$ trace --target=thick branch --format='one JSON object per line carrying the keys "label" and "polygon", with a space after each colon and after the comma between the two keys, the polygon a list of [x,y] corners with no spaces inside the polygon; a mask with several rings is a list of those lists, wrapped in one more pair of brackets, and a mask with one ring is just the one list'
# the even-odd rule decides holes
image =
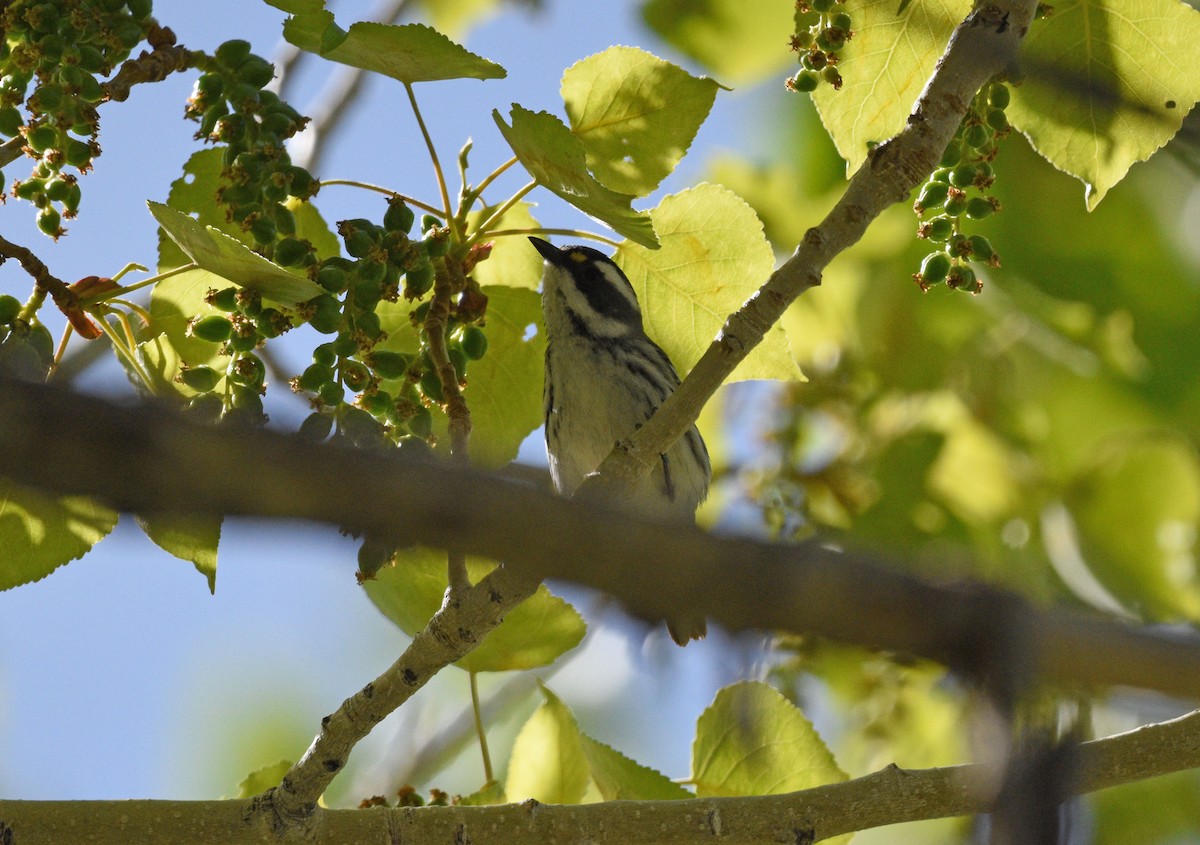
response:
{"label": "thick branch", "polygon": [[[122,407],[44,386],[0,379],[0,475],[52,492],[93,496],[126,511],[218,514],[314,520],[349,527],[401,544],[417,543],[496,558],[529,578],[555,577],[594,587],[622,599],[635,614],[660,619],[682,609],[702,612],[729,629],[776,629],[803,632],[935,659],[978,679],[997,667],[1064,684],[1129,685],[1200,699],[1200,648],[1195,641],[1075,613],[1035,609],[1017,595],[982,585],[938,586],[880,566],[860,555],[838,553],[810,545],[783,545],[733,537],[713,537],[690,525],[667,525],[557,497],[511,480],[437,460],[311,443],[265,430],[200,426],[157,406]],[[984,678],[1020,684],[1022,677]]]}
{"label": "thick branch", "polygon": [[1033,0],[997,0],[981,4],[956,28],[939,63],[901,133],[875,148],[850,182],[844,195],[819,225],[809,230],[793,254],[726,324],[689,375],[652,418],[613,452],[578,493],[592,496],[623,488],[652,468],[666,450],[693,425],[706,402],[800,294],[820,284],[822,271],[834,257],[858,241],[872,222],[889,206],[905,200],[921,180],[933,171],[979,87],[1015,63],[1016,52],[1032,18],[1036,4]]}
{"label": "thick branch", "polygon": [[[770,842],[813,842],[844,833],[897,823],[989,812],[992,773],[980,764],[906,771],[894,766],[854,780],[783,795],[637,802],[617,801],[583,805],[542,805],[532,801],[517,805],[355,810],[319,810],[313,827],[275,840],[313,843],[380,842],[469,842],[475,845],[505,845],[534,842],[587,843],[602,845],[704,845],[718,840],[724,845],[759,845]],[[253,801],[0,801],[0,839],[7,824],[19,845],[58,845],[67,838],[99,845],[176,845],[237,845],[263,842],[262,831],[253,824]],[[1200,766],[1200,712],[1079,746],[1080,776],[1071,793],[1080,794]]]}

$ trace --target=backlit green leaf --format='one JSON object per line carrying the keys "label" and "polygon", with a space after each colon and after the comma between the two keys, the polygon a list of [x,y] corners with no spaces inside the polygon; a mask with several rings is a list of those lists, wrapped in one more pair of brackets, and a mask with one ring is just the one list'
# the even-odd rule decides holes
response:
{"label": "backlit green leaf", "polygon": [[653,191],[681,160],[712,107],[718,86],[712,79],[694,77],[682,69],[638,48],[615,46],[580,61],[565,71],[562,82],[562,94],[573,133],[583,142],[588,166],[602,184],[617,191],[643,197]]}
{"label": "backlit green leaf", "polygon": [[605,223],[622,235],[646,247],[654,247],[657,243],[649,216],[632,208],[633,196],[612,191],[596,181],[588,171],[583,145],[557,117],[546,112],[531,112],[514,103],[510,113],[512,125],[507,125],[497,110],[493,112],[495,121],[522,164],[538,183],[592,217]]}
{"label": "backlit green leaf", "polygon": [[[629,278],[641,303],[647,333],[660,344],[683,374],[695,364],[731,314],[769,278],[774,266],[774,256],[755,214],[743,200],[721,186],[705,183],[663,199],[650,214],[662,247],[653,251],[625,241],[613,256]],[[771,328],[763,341],[734,372],[730,380],[761,379],[801,380],[802,376],[790,354],[785,333],[778,325]]]}
{"label": "backlit green leaf", "polygon": [[508,802],[515,803],[532,798],[542,803],[577,804],[583,799],[589,783],[588,761],[583,748],[583,737],[572,713],[558,697],[543,687],[546,700],[532,715],[519,732],[512,750],[506,782],[506,797]]}
{"label": "backlit green leaf", "polygon": [[694,797],[689,791],[661,773],[636,762],[610,746],[581,733],[581,744],[589,769],[592,780],[605,800],[659,800],[682,799]]}
{"label": "backlit green leaf", "polygon": [[210,226],[205,226],[187,215],[160,203],[148,202],[151,212],[164,230],[188,257],[204,269],[240,286],[258,291],[264,297],[284,305],[293,306],[323,293],[323,289],[305,277],[290,273],[248,249],[245,245]]}
{"label": "backlit green leaf", "polygon": [[207,580],[210,592],[215,592],[215,583],[217,568],[217,551],[222,522],[221,516],[203,516],[172,514],[143,514],[137,516],[137,521],[150,539],[161,548],[176,557],[192,563]]}
{"label": "backlit green leaf", "polygon": [[[532,289],[536,289],[542,277],[542,259],[524,236],[507,236],[494,239],[493,248],[488,259],[476,265],[471,274],[481,286],[499,285]],[[531,204],[524,202],[519,202],[504,213],[491,228],[496,231],[507,230],[533,230],[541,226],[531,214]],[[496,209],[492,207],[468,214],[468,231],[472,231]]]}
{"label": "backlit green leaf", "polygon": [[673,46],[702,64],[724,81],[746,84],[758,82],[775,73],[781,72],[796,60],[789,50],[788,37],[793,28],[794,1],[790,0],[760,0],[749,7],[743,0],[706,0],[700,4],[692,0],[649,0],[643,4],[642,13],[647,24]]}
{"label": "backlit green leaf", "polygon": [[83,497],[53,497],[0,478],[0,573],[0,591],[42,579],[60,566],[81,557],[113,530],[119,514]]}
{"label": "backlit green leaf", "polygon": [[882,142],[899,132],[941,55],[954,28],[971,9],[971,0],[925,0],[907,4],[898,14],[899,0],[848,0],[843,9],[852,16],[854,36],[840,52],[838,68],[844,80],[843,89],[836,91],[829,85],[822,85],[812,95],[824,125],[851,173],[857,170],[867,155],[869,142]]}
{"label": "backlit green leaf", "polygon": [[371,71],[408,83],[461,78],[492,79],[506,77],[504,68],[467,50],[433,28],[420,24],[392,25],[373,22],[357,22],[345,32],[336,26],[332,12],[323,11],[299,14],[288,19],[284,26],[284,36],[291,44],[337,62]]}
{"label": "backlit green leaf", "polygon": [[1131,164],[1147,159],[1178,132],[1186,115],[1200,96],[1200,64],[1180,59],[1193,54],[1200,37],[1200,12],[1177,0],[1075,0],[1053,4],[1053,14],[1033,24],[1022,46],[1020,63],[1026,74],[1023,84],[1014,88],[1008,115],[1013,124],[1028,136],[1034,147],[1057,167],[1084,181],[1088,208],[1094,208],[1108,190],[1125,176]]}
{"label": "backlit green leaf", "polygon": [[740,796],[780,794],[843,781],[848,777],[839,768],[831,753],[802,712],[772,687],[762,682],[740,682],[719,691],[712,705],[699,716],[693,751],[693,780],[699,797]]}

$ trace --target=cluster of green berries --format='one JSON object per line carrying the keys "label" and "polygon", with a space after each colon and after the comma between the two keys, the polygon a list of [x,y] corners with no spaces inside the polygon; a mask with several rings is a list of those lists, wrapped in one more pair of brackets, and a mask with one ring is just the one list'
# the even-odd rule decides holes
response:
{"label": "cluster of green berries", "polygon": [[[37,225],[46,235],[56,238],[65,233],[60,221],[76,217],[82,195],[76,177],[62,172],[66,165],[86,173],[101,150],[95,139],[100,128],[96,106],[104,97],[99,79],[109,75],[152,28],[151,0],[39,0],[16,0],[0,6],[0,138],[24,137],[23,151],[37,161],[29,178],[12,184],[10,193],[38,207]],[[0,173],[0,193],[6,186]]]}
{"label": "cluster of green berries", "polygon": [[[410,436],[428,440],[434,427],[431,409],[445,401],[443,386],[427,349],[424,325],[431,304],[420,302],[409,315],[423,342],[413,355],[379,346],[387,339],[376,310],[379,302],[421,301],[434,284],[435,261],[449,254],[449,234],[431,215],[423,218],[421,239],[408,237],[416,216],[402,200],[391,199],[381,226],[364,219],[342,220],[337,227],[350,258],[334,257],[320,263],[312,276],[327,292],[299,306],[298,312],[316,331],[335,337],[314,350],[313,363],[291,382],[295,391],[308,393],[316,411],[302,424],[301,433],[319,440],[328,436],[336,421],[338,432],[360,446],[376,445]],[[484,314],[468,291],[459,299],[448,318],[448,353],[461,385],[464,381],[468,362],[485,354],[488,339],[476,324]],[[347,393],[356,395],[347,403]]]}
{"label": "cluster of green berries", "polygon": [[292,329],[300,320],[292,310],[265,305],[259,292],[246,288],[227,287],[222,289],[210,289],[205,298],[213,312],[195,318],[188,324],[187,333],[197,339],[221,345],[220,354],[226,359],[223,370],[206,365],[183,368],[176,380],[197,392],[188,408],[203,420],[234,419],[253,424],[266,422],[262,399],[266,389],[266,366],[256,352],[266,341]]}
{"label": "cluster of green berries", "polygon": [[853,37],[852,20],[849,14],[839,8],[845,0],[798,0],[795,7],[795,30],[790,42],[791,49],[800,54],[801,69],[785,83],[789,90],[805,93],[812,92],[824,82],[839,91],[844,83],[838,69],[839,53]]}
{"label": "cluster of green berries", "polygon": [[216,197],[225,207],[229,219],[251,234],[260,252],[288,266],[298,266],[303,259],[290,252],[283,263],[276,253],[284,240],[295,234],[296,226],[291,212],[283,203],[290,196],[306,200],[317,192],[319,184],[306,169],[293,165],[285,147],[286,140],[301,130],[308,121],[271,91],[264,90],[274,77],[274,65],[252,53],[248,41],[231,39],[218,47],[205,73],[199,77],[184,114],[200,124],[196,138],[224,144],[223,186]]}
{"label": "cluster of green berries", "polygon": [[54,356],[54,341],[48,329],[35,321],[31,323],[21,318],[22,305],[18,299],[8,294],[0,295],[0,371],[22,378],[38,381],[44,380],[50,369]]}
{"label": "cluster of green berries", "polygon": [[918,225],[918,236],[939,245],[939,249],[927,255],[914,279],[924,292],[934,285],[945,283],[951,288],[976,293],[982,289],[982,282],[968,263],[976,262],[998,269],[1000,260],[988,239],[979,234],[967,235],[963,230],[963,219],[982,220],[1000,210],[1000,202],[988,193],[994,181],[992,162],[997,154],[997,142],[1011,132],[1005,112],[1011,94],[1005,84],[995,81],[980,90],[943,155],[938,167],[922,187],[913,208],[918,216],[934,215]]}

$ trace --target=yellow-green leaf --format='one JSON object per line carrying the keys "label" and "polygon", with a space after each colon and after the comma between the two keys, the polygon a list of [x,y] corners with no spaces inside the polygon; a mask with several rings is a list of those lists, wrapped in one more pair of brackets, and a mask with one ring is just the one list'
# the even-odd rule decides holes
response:
{"label": "yellow-green leaf", "polygon": [[493,111],[493,116],[501,132],[522,164],[538,183],[590,216],[610,226],[614,231],[646,247],[654,247],[657,243],[649,216],[632,208],[633,196],[611,190],[598,182],[589,172],[582,143],[559,118],[546,112],[533,112],[514,104],[510,112],[511,126],[506,123],[498,111]]}
{"label": "yellow-green leaf", "polygon": [[64,564],[81,557],[112,531],[117,521],[118,513],[89,499],[78,497],[54,497],[0,478],[0,577],[0,591],[39,580]]}
{"label": "yellow-green leaf", "polygon": [[[455,665],[471,671],[503,671],[534,668],[548,664],[580,642],[586,630],[583,620],[570,604],[555,596],[543,585],[533,596],[510,612],[501,624],[486,637],[482,644]],[[422,630],[441,605],[447,585],[447,561],[445,553],[421,548],[399,552],[394,566],[383,567],[375,578],[364,583],[367,594],[374,604],[395,624],[411,636]],[[495,566],[490,561],[468,558],[468,567],[472,583],[477,582]]]}
{"label": "yellow-green leaf", "polygon": [[258,291],[263,297],[288,306],[293,306],[323,293],[323,289],[307,278],[288,272],[248,249],[245,245],[212,227],[203,225],[192,218],[163,204],[150,201],[148,205],[153,215],[163,229],[187,256],[202,269],[207,270],[237,285]]}
{"label": "yellow-green leaf", "polygon": [[922,0],[906,4],[893,0],[849,0],[842,8],[852,17],[854,37],[839,54],[839,68],[845,84],[838,92],[828,85],[820,86],[812,95],[823,122],[850,173],[856,171],[867,155],[869,142],[882,142],[899,132],[945,47],[952,31],[971,9],[971,0]]}
{"label": "yellow-green leaf", "polygon": [[741,84],[757,83],[773,73],[781,72],[795,61],[795,55],[789,51],[788,36],[793,28],[794,0],[759,0],[750,7],[742,0],[650,0],[642,6],[642,14],[647,24],[674,47],[701,63],[721,79]]}
{"label": "yellow-green leaf", "polygon": [[236,798],[241,799],[249,798],[260,794],[280,784],[283,778],[292,766],[292,762],[287,760],[281,760],[273,764],[261,768],[251,773],[239,784]]}
{"label": "yellow-green leaf", "polygon": [[1028,136],[1035,149],[1057,167],[1085,182],[1087,207],[1092,210],[1110,188],[1122,179],[1134,162],[1145,160],[1173,137],[1200,95],[1200,65],[1185,58],[1193,55],[1200,40],[1200,12],[1177,0],[1073,0],[1053,3],[1053,14],[1033,24],[1022,46],[1020,63],[1026,74],[1023,84],[1015,88],[1008,112],[1011,122]]}
{"label": "yellow-green leaf", "polygon": [[581,732],[581,745],[588,764],[592,780],[605,800],[659,800],[682,799],[694,797],[689,791],[661,773],[636,762],[610,746],[600,742]]}
{"label": "yellow-green leaf", "polygon": [[543,686],[546,700],[532,715],[519,732],[511,753],[506,783],[507,802],[514,803],[532,798],[542,803],[565,804],[580,803],[586,793],[590,777],[581,734],[573,714],[559,698]]}
{"label": "yellow-green leaf", "polygon": [[693,780],[699,797],[768,795],[785,793],[843,781],[847,778],[810,722],[799,709],[772,687],[762,682],[740,682],[719,691],[712,705],[699,717],[693,751]]}
{"label": "yellow-green leaf", "polygon": [[371,71],[408,83],[462,78],[493,79],[507,76],[504,68],[467,50],[433,28],[420,24],[395,25],[372,22],[356,22],[346,32],[336,25],[332,12],[322,10],[294,15],[284,23],[284,38],[295,46],[320,55],[329,60]]}
{"label": "yellow-green leaf", "polygon": [[563,75],[561,90],[573,133],[583,143],[588,167],[603,184],[616,191],[639,196],[650,194],[681,160],[712,107],[718,86],[711,78],[695,77],[673,64],[635,47],[614,46],[574,64]]}
{"label": "yellow-green leaf", "polygon": [[1145,435],[1122,440],[1102,449],[1093,468],[1079,481],[1066,500],[1075,521],[1084,558],[1093,574],[1122,604],[1153,620],[1200,619],[1200,581],[1196,574],[1197,529],[1200,524],[1200,462],[1191,443],[1173,437]]}
{"label": "yellow-green leaf", "polygon": [[136,517],[138,523],[150,539],[161,548],[176,557],[192,563],[200,574],[206,577],[210,591],[214,593],[217,568],[217,552],[222,522],[221,516],[206,516],[171,514],[143,514]]}
{"label": "yellow-green leaf", "polygon": [[[489,257],[475,267],[471,274],[481,286],[499,285],[532,289],[536,289],[541,279],[543,262],[541,257],[524,236],[506,236],[493,239],[493,247]],[[541,226],[531,213],[531,204],[522,201],[511,207],[489,228],[494,231],[511,230],[536,230]],[[497,209],[490,206],[479,211],[468,214],[468,231],[473,231]]]}
{"label": "yellow-green leaf", "polygon": [[[755,213],[743,200],[721,186],[706,183],[664,198],[650,214],[662,245],[654,252],[627,241],[620,245],[613,258],[628,276],[639,298],[648,334],[663,347],[682,374],[692,368],[731,314],[769,278],[774,266],[774,256]],[[736,368],[730,380],[761,379],[801,380],[802,376],[790,354],[785,334],[777,324],[768,331],[764,341]]]}

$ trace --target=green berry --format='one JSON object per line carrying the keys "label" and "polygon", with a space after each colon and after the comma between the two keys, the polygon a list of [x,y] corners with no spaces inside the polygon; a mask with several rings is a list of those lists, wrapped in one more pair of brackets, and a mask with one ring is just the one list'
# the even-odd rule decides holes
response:
{"label": "green berry", "polygon": [[485,333],[479,328],[475,326],[468,326],[463,330],[461,346],[464,353],[470,360],[478,360],[486,354],[488,343]]}
{"label": "green berry", "polygon": [[402,232],[407,233],[412,227],[416,215],[400,198],[393,198],[388,200],[388,209],[383,218],[384,227],[391,232]]}
{"label": "green berry", "polygon": [[971,147],[977,149],[983,146],[990,141],[992,133],[988,127],[982,124],[974,124],[969,127],[964,135],[965,142]]}
{"label": "green berry", "polygon": [[194,419],[207,423],[216,422],[224,408],[224,404],[222,398],[209,392],[203,392],[191,399],[185,409],[186,413]]}
{"label": "green berry", "polygon": [[954,167],[962,160],[962,147],[958,142],[952,141],[947,147],[940,161],[939,167]]}
{"label": "green berry", "polygon": [[990,241],[985,237],[977,234],[969,237],[968,241],[971,247],[972,257],[977,260],[984,262],[988,262],[994,257],[995,253]]}
{"label": "green berry", "polygon": [[943,216],[939,216],[930,221],[924,235],[930,240],[937,242],[945,242],[953,233],[953,222],[950,218]]}
{"label": "green berry", "polygon": [[842,76],[836,67],[829,65],[822,72],[822,78],[836,90],[840,90],[842,86],[843,82]]}
{"label": "green berry", "polygon": [[301,264],[303,260],[311,251],[309,244],[304,241],[289,237],[282,240],[275,246],[274,257],[275,262],[281,266],[290,267]]}
{"label": "green berry", "polygon": [[790,87],[794,90],[801,93],[808,93],[816,90],[820,83],[820,78],[817,73],[811,70],[802,70],[792,78]]}
{"label": "green berry", "polygon": [[432,371],[427,371],[421,377],[419,381],[419,385],[423,394],[435,402],[440,403],[444,397],[443,387],[440,379],[436,373]]}
{"label": "green berry", "polygon": [[0,295],[0,325],[10,325],[17,317],[22,307],[20,302],[17,298],[7,294]]}
{"label": "green berry", "polygon": [[190,335],[206,341],[218,343],[228,340],[232,333],[232,323],[228,318],[218,315],[211,315],[202,318],[190,324],[189,329]]}
{"label": "green berry", "polygon": [[236,39],[225,42],[218,47],[215,53],[215,57],[219,63],[232,70],[239,68],[250,57],[251,45],[246,40]]}
{"label": "green berry", "polygon": [[337,356],[333,343],[326,343],[317,346],[313,352],[313,361],[332,368],[336,362]]}
{"label": "green berry", "polygon": [[377,340],[382,334],[381,322],[378,314],[372,311],[365,311],[356,315],[354,319],[354,327],[357,332],[365,336],[368,340],[373,341]]}
{"label": "green berry", "polygon": [[349,438],[358,447],[368,447],[382,444],[384,431],[382,425],[367,412],[359,408],[347,407],[339,414],[339,433]]}
{"label": "green berry", "polygon": [[930,182],[934,182],[946,184],[950,184],[950,178],[951,168],[947,167],[940,167],[933,172],[930,177]]}
{"label": "green berry", "polygon": [[430,214],[426,214],[421,217],[420,231],[423,233],[439,226],[441,221],[438,217]]}
{"label": "green berry", "polygon": [[314,412],[304,419],[298,430],[298,434],[301,438],[313,442],[321,442],[328,438],[333,426],[334,418],[330,413]]}
{"label": "green berry", "polygon": [[346,357],[357,353],[358,349],[358,345],[353,336],[347,333],[340,334],[332,343],[333,350],[338,357]]}
{"label": "green berry", "polygon": [[827,12],[833,7],[835,0],[812,0],[809,5],[813,11],[822,13]]}
{"label": "green berry", "polygon": [[354,230],[344,237],[347,252],[352,256],[356,258],[366,257],[374,247],[374,240],[368,232],[361,230]]}
{"label": "green berry", "polygon": [[316,331],[323,334],[331,334],[336,332],[341,328],[343,320],[341,303],[331,295],[322,295],[311,301],[315,304],[315,310],[309,322]]}
{"label": "green berry", "polygon": [[53,208],[48,207],[41,210],[37,217],[37,226],[43,233],[51,237],[57,238],[61,232],[61,217],[58,211]]}
{"label": "green berry", "polygon": [[431,234],[425,241],[425,246],[427,254],[431,257],[443,257],[449,252],[450,242],[448,232],[440,230],[435,234]]}
{"label": "green berry", "polygon": [[92,157],[92,150],[89,144],[75,139],[69,139],[66,145],[65,151],[65,159],[68,164],[79,169],[85,169],[90,165]]}
{"label": "green berry", "polygon": [[978,280],[975,273],[971,268],[964,266],[956,266],[951,274],[947,277],[947,282],[950,287],[957,289],[966,290],[972,293],[979,293],[982,288],[982,284]]}
{"label": "green berry", "polygon": [[306,368],[296,380],[296,384],[300,389],[312,392],[316,392],[334,380],[334,373],[332,367],[319,363],[315,363]]}
{"label": "green berry", "polygon": [[920,274],[921,278],[926,285],[938,284],[946,279],[951,267],[951,260],[944,252],[935,252],[927,255],[921,265]]}
{"label": "green berry", "polygon": [[993,83],[988,87],[987,99],[988,105],[996,109],[1003,110],[1010,104],[1010,92],[1008,87],[1002,83]]}
{"label": "green berry", "polygon": [[269,84],[274,76],[275,70],[273,65],[256,56],[247,58],[237,69],[236,76],[239,81],[255,88],[260,89]]}
{"label": "green berry", "polygon": [[985,197],[972,197],[966,204],[965,210],[968,217],[975,220],[983,219],[994,213],[997,209],[991,200]]}
{"label": "green berry", "polygon": [[242,354],[231,365],[230,378],[235,384],[255,388],[261,388],[265,379],[265,366],[263,362],[258,356],[251,354]]}
{"label": "green berry", "polygon": [[407,272],[405,279],[404,295],[406,299],[415,299],[421,297],[432,287],[434,279],[434,270],[431,264],[424,264]]}
{"label": "green berry", "polygon": [[345,290],[347,278],[346,273],[341,269],[335,266],[323,266],[319,271],[317,277],[317,283],[326,290],[334,294],[339,293]]}
{"label": "green berry", "polygon": [[950,174],[950,184],[960,189],[969,187],[973,184],[975,177],[975,166],[972,164],[962,164],[952,170]]}
{"label": "green berry", "polygon": [[967,203],[965,195],[961,191],[950,194],[943,205],[943,211],[947,216],[952,218],[960,216],[965,211]]}
{"label": "green berry", "polygon": [[1008,129],[1009,125],[1005,111],[1001,109],[994,108],[989,110],[986,119],[988,126],[998,132],[1002,132]]}
{"label": "green berry", "polygon": [[251,225],[250,230],[253,237],[257,243],[265,245],[271,243],[275,240],[277,234],[277,230],[274,222],[267,218],[260,216]]}
{"label": "green berry", "polygon": [[948,194],[949,185],[939,182],[929,182],[924,187],[915,205],[921,211],[937,207],[944,203]]}
{"label": "green berry", "polygon": [[27,133],[26,138],[27,145],[36,152],[40,153],[56,145],[59,135],[58,131],[52,126],[43,124],[34,128]]}
{"label": "green berry", "polygon": [[432,416],[430,410],[422,406],[419,406],[413,416],[408,420],[407,424],[410,431],[415,435],[421,438],[428,438],[432,431]]}
{"label": "green berry", "polygon": [[0,133],[8,137],[15,137],[24,123],[21,113],[16,107],[9,106],[0,109]]}
{"label": "green berry", "polygon": [[217,385],[221,377],[217,371],[207,365],[181,369],[180,380],[188,387],[201,393],[211,392]]}
{"label": "green berry", "polygon": [[378,350],[371,353],[369,362],[375,373],[380,379],[393,379],[403,377],[409,365],[409,357],[402,353],[389,350]]}
{"label": "green berry", "polygon": [[210,289],[205,297],[205,301],[217,309],[226,312],[232,312],[236,311],[238,306],[237,299],[238,288],[234,287],[229,287],[221,290]]}
{"label": "green berry", "polygon": [[334,406],[338,405],[344,401],[344,391],[340,384],[333,382],[328,382],[321,386],[317,393],[319,400],[324,404],[330,406]]}

